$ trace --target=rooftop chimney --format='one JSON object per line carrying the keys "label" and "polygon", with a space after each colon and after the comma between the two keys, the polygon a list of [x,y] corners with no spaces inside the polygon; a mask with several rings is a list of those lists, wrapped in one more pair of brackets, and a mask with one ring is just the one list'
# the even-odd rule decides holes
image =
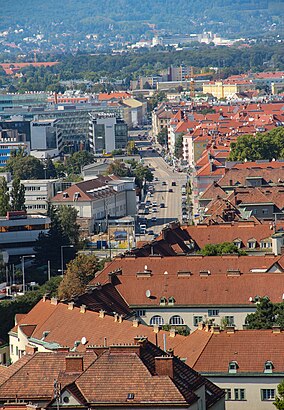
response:
{"label": "rooftop chimney", "polygon": [[104,318],[105,316],[106,311],[104,310],[100,310],[99,312],[99,316],[100,318]]}
{"label": "rooftop chimney", "polygon": [[168,376],[172,378],[173,378],[174,371],[173,366],[173,357],[171,356],[158,356],[160,357],[155,357],[155,370],[157,375],[162,376]]}
{"label": "rooftop chimney", "polygon": [[139,325],[139,320],[137,319],[135,319],[131,322],[133,323],[133,327],[138,327]]}
{"label": "rooftop chimney", "polygon": [[81,356],[66,356],[65,361],[66,359],[66,372],[75,373],[82,372],[83,370],[83,357]]}
{"label": "rooftop chimney", "polygon": [[80,308],[80,313],[85,313],[86,311],[86,305],[82,304]]}
{"label": "rooftop chimney", "polygon": [[235,325],[227,325],[225,328],[225,329],[228,334],[232,334],[235,333]]}
{"label": "rooftop chimney", "polygon": [[74,308],[74,302],[69,302],[68,305],[68,310],[73,310]]}
{"label": "rooftop chimney", "polygon": [[198,330],[203,330],[204,328],[204,324],[202,321],[198,323]]}
{"label": "rooftop chimney", "polygon": [[177,332],[175,328],[171,328],[170,331],[170,337],[173,337],[171,338],[175,337],[175,336]]}
{"label": "rooftop chimney", "polygon": [[32,355],[38,351],[38,348],[35,346],[29,345],[29,344],[25,346],[25,351],[27,355]]}
{"label": "rooftop chimney", "polygon": [[159,331],[159,325],[155,324],[153,327],[153,329],[154,333],[158,333]]}
{"label": "rooftop chimney", "polygon": [[57,305],[58,303],[58,299],[56,297],[52,297],[51,300],[51,304],[53,305]]}
{"label": "rooftop chimney", "polygon": [[277,334],[281,333],[281,326],[277,325],[273,325],[272,328],[272,332],[275,334]]}
{"label": "rooftop chimney", "polygon": [[211,329],[211,332],[214,334],[220,334],[220,326],[218,325],[213,325]]}

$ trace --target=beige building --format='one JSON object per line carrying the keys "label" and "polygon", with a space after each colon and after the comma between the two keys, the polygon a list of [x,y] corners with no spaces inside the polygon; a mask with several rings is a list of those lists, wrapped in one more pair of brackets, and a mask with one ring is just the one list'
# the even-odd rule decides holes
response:
{"label": "beige building", "polygon": [[219,99],[221,98],[225,98],[229,97],[234,94],[244,92],[250,90],[254,90],[255,86],[251,81],[247,80],[242,80],[244,81],[236,82],[218,81],[214,82],[204,83],[203,86],[203,93],[206,94],[211,94],[215,97]]}
{"label": "beige building", "polygon": [[273,403],[277,394],[277,387],[284,377],[283,354],[284,333],[277,327],[267,330],[236,330],[230,326],[223,331],[216,325],[209,329],[205,326],[200,326],[200,330],[195,331],[189,338],[187,353],[188,355],[187,363],[218,386],[225,390],[226,410],[271,410],[275,409]]}

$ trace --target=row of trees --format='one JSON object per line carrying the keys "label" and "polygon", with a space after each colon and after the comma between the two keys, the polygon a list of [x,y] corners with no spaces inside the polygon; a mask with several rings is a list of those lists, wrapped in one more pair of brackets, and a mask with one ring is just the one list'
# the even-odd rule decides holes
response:
{"label": "row of trees", "polygon": [[200,250],[199,253],[205,256],[218,256],[227,254],[231,254],[246,255],[246,252],[238,248],[234,243],[228,242],[222,242],[224,243],[216,244],[206,244],[203,249]]}
{"label": "row of trees", "polygon": [[6,216],[8,211],[20,211],[25,210],[25,191],[24,187],[20,182],[19,178],[14,179],[12,183],[12,188],[10,193],[9,191],[6,179],[4,177],[0,177],[0,216]]}

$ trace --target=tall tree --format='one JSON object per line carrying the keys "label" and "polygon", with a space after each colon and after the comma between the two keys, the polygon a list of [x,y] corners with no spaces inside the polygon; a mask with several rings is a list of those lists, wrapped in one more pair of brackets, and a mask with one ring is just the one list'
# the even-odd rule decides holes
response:
{"label": "tall tree", "polygon": [[44,166],[45,174],[46,178],[48,179],[53,178],[57,178],[57,171],[53,162],[51,159],[52,158],[47,158],[47,159]]}
{"label": "tall tree", "polygon": [[6,169],[11,172],[14,178],[19,178],[20,180],[27,179],[39,179],[44,178],[44,166],[40,160],[32,156],[28,156],[23,153],[17,153],[13,156],[11,156],[6,165]]}
{"label": "tall tree", "polygon": [[257,303],[256,313],[248,314],[245,321],[249,329],[267,329],[272,328],[273,325],[276,324],[276,306],[270,301],[268,297],[262,297]]}
{"label": "tall tree", "polygon": [[4,177],[0,177],[0,216],[6,216],[7,213],[10,209],[10,205],[9,200],[10,202],[10,197],[9,193],[6,179]]}
{"label": "tall tree", "polygon": [[58,207],[57,213],[58,217],[63,233],[64,236],[68,239],[69,243],[74,245],[78,244],[79,238],[79,226],[76,221],[77,221],[77,219],[78,211],[73,207],[69,207],[65,205]]}
{"label": "tall tree", "polygon": [[277,388],[278,394],[275,400],[275,402],[273,402],[273,404],[276,408],[276,409],[280,410],[284,410],[284,379],[278,386]]}
{"label": "tall tree", "polygon": [[11,209],[14,211],[21,211],[26,209],[25,204],[25,190],[24,185],[20,183],[20,179],[19,178],[15,178],[12,183],[11,198]]}
{"label": "tall tree", "polygon": [[98,269],[98,261],[95,255],[79,254],[75,259],[68,263],[66,272],[58,290],[58,297],[61,299],[70,299],[80,294],[84,293],[86,286],[91,279],[95,276],[95,273]]}

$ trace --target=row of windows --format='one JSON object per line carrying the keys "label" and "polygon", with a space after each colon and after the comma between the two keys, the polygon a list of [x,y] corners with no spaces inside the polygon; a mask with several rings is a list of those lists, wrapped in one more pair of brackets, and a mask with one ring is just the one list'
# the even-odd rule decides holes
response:
{"label": "row of windows", "polygon": [[[238,388],[230,389],[232,388],[229,388],[225,389],[226,396],[225,394],[225,400],[230,401],[234,400],[237,401],[245,401],[246,399],[246,389],[242,388]],[[275,400],[276,394],[276,390],[274,389],[260,389],[260,393],[261,399],[262,401],[266,401]]]}
{"label": "row of windows", "polygon": [[[151,326],[155,325],[159,325],[161,326],[165,324],[165,321],[163,317],[159,315],[154,315],[150,320],[150,324]],[[178,315],[175,315],[170,318],[169,323],[169,324],[176,325],[182,325],[185,323],[184,322],[183,318]],[[204,316],[194,316],[193,319],[193,325],[197,328],[198,324],[204,320]],[[225,316],[224,319],[226,325],[234,325],[234,316]],[[219,314],[219,310],[215,309],[216,310],[208,310],[208,316],[212,317],[213,316],[218,316]],[[137,316],[141,317],[146,316],[146,310],[141,309],[136,311]]]}

